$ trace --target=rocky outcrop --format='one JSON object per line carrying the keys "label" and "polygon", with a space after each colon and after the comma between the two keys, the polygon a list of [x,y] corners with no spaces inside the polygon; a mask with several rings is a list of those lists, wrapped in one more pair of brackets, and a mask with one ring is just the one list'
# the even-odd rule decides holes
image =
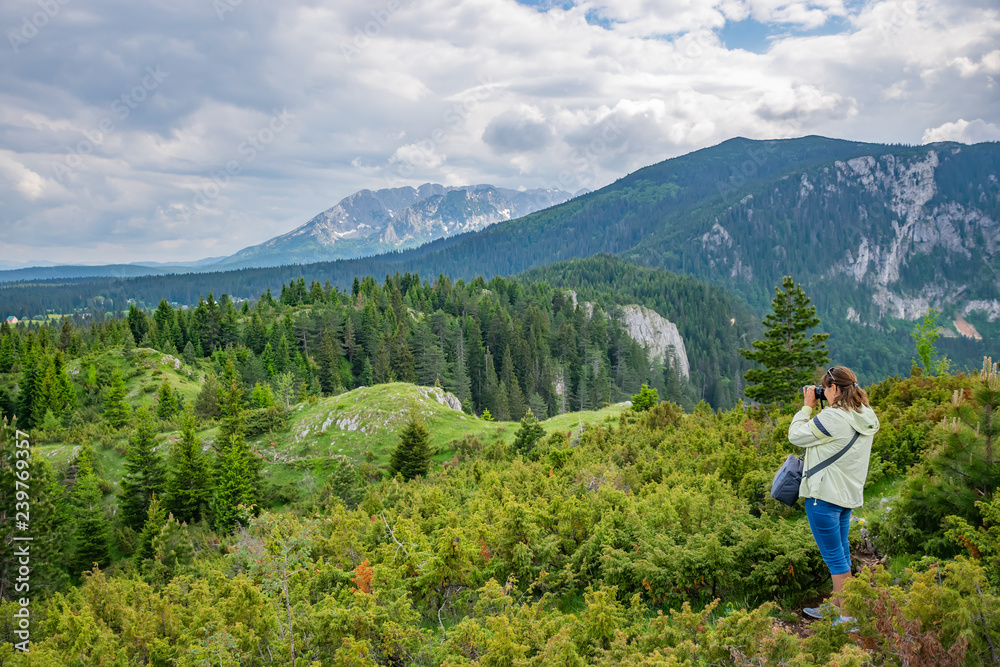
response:
{"label": "rocky outcrop", "polygon": [[[1000,225],[974,202],[942,201],[935,171],[943,163],[938,151],[930,148],[924,153],[904,159],[894,155],[864,156],[833,164],[825,190],[835,196],[853,190],[864,193],[858,211],[857,231],[860,237],[855,250],[848,250],[826,275],[829,279],[842,275],[875,288],[872,299],[879,316],[913,320],[923,316],[930,308],[941,309],[956,306],[964,314],[977,309],[991,312],[989,307],[979,308],[980,302],[961,303],[968,286],[931,274],[902,279],[903,269],[918,256],[936,255],[945,263],[989,262],[1000,247]],[[814,196],[814,189],[802,186],[799,197]],[[984,191],[977,199],[984,204],[992,204]],[[880,212],[881,223],[875,225],[870,216]],[[852,310],[849,320],[860,321],[858,314]]]}
{"label": "rocky outcrop", "polygon": [[631,337],[647,349],[651,358],[657,358],[665,362],[669,361],[671,367],[675,369],[682,378],[690,379],[690,367],[684,343],[675,324],[664,318],[655,311],[639,305],[627,305],[620,307],[619,321]]}
{"label": "rocky outcrop", "polygon": [[[658,359],[674,368],[682,378],[690,379],[690,366],[683,340],[675,324],[664,318],[655,311],[640,305],[626,305],[615,308],[615,316],[628,335],[646,349],[651,360]],[[574,308],[583,307],[589,319],[592,316],[596,305],[592,302],[579,302],[577,294],[574,290],[565,290],[565,294],[569,297]],[[561,395],[564,388],[560,387],[558,378],[556,384],[556,392]]]}
{"label": "rocky outcrop", "polygon": [[973,300],[966,303],[961,311],[962,315],[966,316],[973,312],[981,312],[985,314],[989,322],[993,322],[1000,318],[1000,300],[994,299],[992,300]]}

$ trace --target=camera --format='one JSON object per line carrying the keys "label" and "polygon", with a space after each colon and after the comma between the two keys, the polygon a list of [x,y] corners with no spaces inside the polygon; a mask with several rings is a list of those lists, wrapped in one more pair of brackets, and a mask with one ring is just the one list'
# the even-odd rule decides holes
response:
{"label": "camera", "polygon": [[820,386],[813,386],[814,394],[817,401],[826,401],[825,391],[824,387]]}

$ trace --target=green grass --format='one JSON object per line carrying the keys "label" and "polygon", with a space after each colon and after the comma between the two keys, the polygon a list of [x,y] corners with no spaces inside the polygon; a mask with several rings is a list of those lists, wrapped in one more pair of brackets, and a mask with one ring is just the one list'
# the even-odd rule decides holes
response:
{"label": "green grass", "polygon": [[137,348],[128,357],[119,350],[106,351],[98,355],[75,360],[67,364],[67,370],[79,380],[85,378],[90,365],[111,370],[117,368],[126,380],[127,399],[133,408],[144,406],[151,407],[155,405],[156,393],[165,378],[170,385],[172,390],[181,396],[184,404],[192,404],[200,391],[203,374],[200,368],[190,366],[177,356],[167,354],[148,348]]}
{"label": "green grass", "polygon": [[311,400],[294,407],[288,427],[282,431],[265,434],[253,441],[270,461],[292,462],[307,459],[344,457],[355,462],[363,461],[366,450],[374,453],[376,465],[385,465],[398,441],[398,433],[413,414],[417,415],[426,425],[431,437],[431,446],[437,460],[445,460],[454,449],[452,442],[468,434],[482,439],[514,429],[517,424],[500,422],[487,422],[449,407],[445,402],[445,393],[438,389],[402,383],[391,383],[356,389],[336,396]]}
{"label": "green grass", "polygon": [[[456,456],[456,443],[466,436],[476,437],[484,443],[497,438],[512,443],[519,426],[517,422],[486,421],[450,407],[443,390],[404,383],[391,383],[356,389],[336,396],[310,399],[293,407],[286,428],[251,438],[250,443],[265,459],[264,471],[268,482],[275,487],[298,487],[303,495],[307,493],[310,476],[317,490],[321,489],[330,473],[344,460],[357,465],[364,461],[366,452],[373,454],[375,465],[386,468],[403,426],[414,413],[423,420],[430,434],[433,469]],[[131,361],[113,351],[88,362],[118,367],[128,379],[129,401],[133,407],[154,405],[157,389],[164,378],[183,396],[185,403],[192,403],[200,390],[200,371],[174,361],[175,357],[147,349],[137,349]],[[629,403],[621,403],[598,410],[563,414],[541,422],[547,433],[579,431],[582,424],[616,422]],[[115,448],[96,446],[103,477],[115,484],[122,478],[124,457]],[[77,445],[57,443],[36,446],[36,450],[58,469],[65,470],[78,449]],[[159,453],[165,458],[172,443],[181,437],[178,430],[157,435]],[[219,428],[213,424],[198,433],[206,445],[213,444]],[[121,434],[117,447],[124,450],[128,435],[127,430]]]}

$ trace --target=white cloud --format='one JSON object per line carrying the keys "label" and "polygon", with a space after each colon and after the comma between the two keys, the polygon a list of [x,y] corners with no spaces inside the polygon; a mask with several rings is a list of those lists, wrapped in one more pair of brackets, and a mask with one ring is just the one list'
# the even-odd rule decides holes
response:
{"label": "white cloud", "polygon": [[[17,236],[26,256],[67,261],[75,257],[67,248],[87,248],[96,261],[187,259],[229,253],[291,229],[355,190],[425,182],[488,183],[511,187],[599,187],[634,169],[739,135],[756,138],[821,134],[868,141],[914,143],[922,138],[993,136],[997,123],[1000,25],[997,9],[969,0],[869,0],[860,5],[839,0],[582,0],[569,10],[556,3],[545,12],[507,0],[427,0],[261,3],[243,2],[221,20],[204,0],[131,5],[109,0],[92,0],[85,10],[70,4],[0,69],[0,233]],[[772,32],[765,53],[726,48],[719,35],[724,24],[747,19]],[[122,120],[113,115],[112,104],[141,84],[147,65],[171,73]],[[275,109],[294,112],[295,120],[249,160],[239,152],[242,143],[266,126]],[[110,115],[116,126],[59,182],[52,173]],[[193,199],[234,159],[240,168],[211,199],[193,207]],[[25,4],[0,4],[0,25],[18,25]],[[816,26],[831,34],[802,33]]]}
{"label": "white cloud", "polygon": [[935,128],[926,129],[920,142],[924,144],[945,141],[952,141],[969,144],[991,141],[1000,141],[1000,126],[977,119],[970,121],[960,119],[954,122],[945,123]]}

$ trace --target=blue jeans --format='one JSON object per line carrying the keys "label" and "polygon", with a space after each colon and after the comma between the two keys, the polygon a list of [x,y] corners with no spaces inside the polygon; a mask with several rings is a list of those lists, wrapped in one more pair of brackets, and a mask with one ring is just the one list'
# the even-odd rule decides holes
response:
{"label": "blue jeans", "polygon": [[848,539],[851,513],[851,509],[842,507],[819,499],[805,498],[805,506],[808,521],[821,555],[832,575],[847,574],[851,572],[850,548]]}

